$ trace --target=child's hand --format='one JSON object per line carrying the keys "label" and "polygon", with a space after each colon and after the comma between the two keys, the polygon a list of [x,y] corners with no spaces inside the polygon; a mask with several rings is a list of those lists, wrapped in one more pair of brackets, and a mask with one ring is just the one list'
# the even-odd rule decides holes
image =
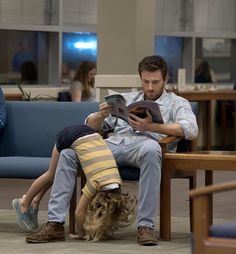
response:
{"label": "child's hand", "polygon": [[68,236],[73,239],[78,240],[85,240],[84,236],[85,238],[85,236],[81,234],[69,234]]}

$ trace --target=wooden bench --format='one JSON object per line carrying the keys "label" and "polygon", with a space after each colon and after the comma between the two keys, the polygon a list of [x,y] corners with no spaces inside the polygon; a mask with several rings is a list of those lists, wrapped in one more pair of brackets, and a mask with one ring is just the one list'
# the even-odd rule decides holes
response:
{"label": "wooden bench", "polygon": [[[163,163],[163,171],[162,181],[163,189],[170,190],[171,187],[170,182],[171,178],[170,177],[174,172],[179,170],[186,171],[190,171],[205,170],[205,185],[209,185],[213,183],[213,170],[230,171],[236,171],[236,151],[195,151],[197,152],[183,153],[165,153]],[[162,229],[163,233],[162,238],[167,239],[171,239],[171,211],[170,192],[162,192],[161,195],[163,200],[166,201],[161,205],[163,206],[161,209],[165,210],[165,214],[163,214],[163,223],[164,227]],[[209,212],[210,223],[212,224],[213,216],[213,200],[211,196]]]}

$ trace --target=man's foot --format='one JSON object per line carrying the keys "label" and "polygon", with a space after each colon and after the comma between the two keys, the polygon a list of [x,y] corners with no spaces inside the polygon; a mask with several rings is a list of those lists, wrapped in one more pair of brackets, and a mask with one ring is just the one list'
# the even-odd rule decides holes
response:
{"label": "man's foot", "polygon": [[29,211],[23,212],[21,212],[20,205],[20,199],[14,199],[12,202],[12,206],[16,214],[17,222],[20,227],[25,231],[28,232],[32,230],[31,219],[30,213]]}
{"label": "man's foot", "polygon": [[29,211],[30,213],[31,225],[33,229],[37,229],[38,227],[38,210],[40,209],[36,208],[33,208],[31,205]]}
{"label": "man's foot", "polygon": [[54,222],[48,222],[44,224],[43,224],[40,229],[35,232],[31,233],[30,235],[26,237],[26,242],[31,243],[45,243],[50,242],[65,241],[65,236],[64,227],[62,223]]}
{"label": "man's foot", "polygon": [[138,227],[138,242],[140,245],[149,246],[153,246],[158,244],[157,237],[155,235],[154,230],[149,227],[145,226],[142,226]]}

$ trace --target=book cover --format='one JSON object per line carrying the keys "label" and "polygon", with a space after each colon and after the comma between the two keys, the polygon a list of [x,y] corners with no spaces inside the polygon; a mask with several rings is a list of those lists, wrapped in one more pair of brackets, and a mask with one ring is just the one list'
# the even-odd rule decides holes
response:
{"label": "book cover", "polygon": [[118,117],[128,122],[128,112],[132,113],[141,118],[145,118],[147,117],[146,110],[148,109],[152,116],[152,118],[153,122],[157,123],[162,124],[164,123],[160,110],[159,106],[156,102],[148,100],[143,100],[132,103],[127,106],[126,107],[126,102],[124,97],[120,94],[110,94],[112,95],[105,96],[105,100],[107,103],[112,105],[113,109],[111,113],[112,116]]}

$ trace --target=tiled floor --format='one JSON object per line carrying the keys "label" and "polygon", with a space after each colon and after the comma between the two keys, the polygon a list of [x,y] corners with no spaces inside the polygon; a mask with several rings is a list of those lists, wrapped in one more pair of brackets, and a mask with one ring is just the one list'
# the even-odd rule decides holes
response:
{"label": "tiled floor", "polygon": [[[160,241],[159,246],[149,247],[143,247],[138,245],[136,241],[136,225],[127,228],[115,233],[117,239],[104,242],[99,242],[95,243],[76,241],[69,239],[65,242],[42,244],[29,244],[25,243],[25,238],[26,234],[22,232],[18,227],[15,220],[15,216],[11,208],[11,200],[24,194],[31,182],[30,180],[22,180],[0,179],[0,252],[5,254],[32,253],[37,254],[46,253],[53,254],[55,253],[60,254],[87,253],[85,254],[114,253],[133,253],[137,254],[141,253],[176,254],[191,254],[191,246],[190,242],[191,236],[189,232],[188,203],[188,191],[187,181],[183,180],[173,180],[172,187],[172,240],[168,242]],[[214,216],[217,222],[236,218],[236,207],[235,196],[236,192],[231,193],[217,194],[214,204]],[[236,172],[232,173],[224,172],[215,173],[214,180],[216,182],[230,181],[236,178]],[[47,218],[47,206],[48,194],[44,199],[40,208],[40,223],[43,223]],[[125,189],[133,192],[137,192],[137,186],[133,184],[126,184]],[[203,181],[203,175],[201,172],[198,176],[198,185],[202,185]],[[158,231],[158,222],[157,229]]]}
{"label": "tiled floor", "polygon": [[[71,253],[69,254],[88,253],[100,254],[113,253],[134,253],[138,254],[149,253],[155,253],[162,254],[166,253],[171,254],[187,254],[191,253],[190,248],[190,235],[188,231],[188,219],[184,217],[175,217],[173,220],[173,227],[174,231],[173,236],[173,240],[169,242],[160,241],[159,246],[147,247],[139,246],[136,241],[136,229],[135,225],[121,230],[115,233],[116,238],[115,240],[111,240],[104,242],[87,242],[72,240],[67,237],[66,242],[39,244],[26,244],[25,239],[26,233],[23,233],[18,227],[15,222],[15,216],[13,211],[5,210],[0,210],[0,252],[6,254],[11,254],[32,253],[36,254],[47,253],[53,254],[55,253],[60,254]],[[46,220],[47,214],[45,211],[40,213],[40,222],[42,223]]]}

